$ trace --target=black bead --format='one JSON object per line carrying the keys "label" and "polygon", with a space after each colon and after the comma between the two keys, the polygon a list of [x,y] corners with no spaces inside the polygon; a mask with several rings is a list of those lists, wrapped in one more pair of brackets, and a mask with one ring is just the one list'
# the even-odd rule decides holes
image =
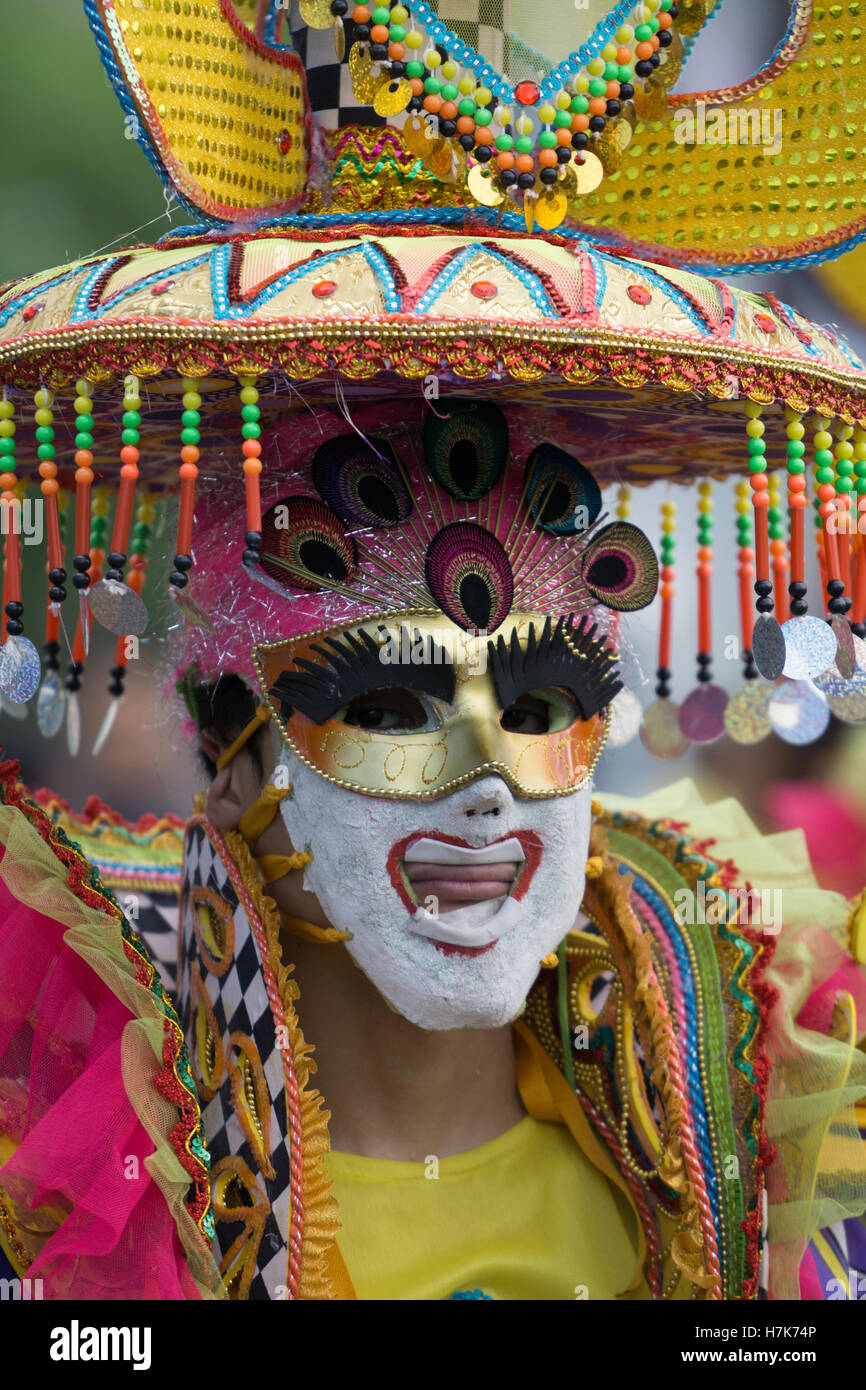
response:
{"label": "black bead", "polygon": [[527,172],[518,174],[517,179],[518,185],[521,189],[528,190],[534,188],[535,182],[535,174]]}
{"label": "black bead", "polygon": [[442,137],[447,138],[452,138],[457,132],[457,126],[455,121],[451,120],[440,120],[439,125],[439,132]]}
{"label": "black bead", "polygon": [[616,117],[621,113],[622,107],[621,102],[616,99],[608,99],[606,109],[608,117]]}
{"label": "black bead", "polygon": [[192,559],[189,555],[181,554],[177,554],[174,559],[174,564],[176,569],[184,572],[189,571],[192,567]]}
{"label": "black bead", "polygon": [[332,12],[336,18],[341,18],[345,16],[348,10],[348,5],[347,0],[332,0],[331,9]]}
{"label": "black bead", "polygon": [[546,167],[541,170],[540,177],[541,181],[546,185],[554,185],[558,180],[558,174],[556,169],[552,167]]}
{"label": "black bead", "polygon": [[517,174],[511,170],[501,171],[499,178],[502,186],[507,189],[515,186],[517,182]]}
{"label": "black bead", "polygon": [[[245,536],[245,545],[250,548],[257,549],[261,549],[263,538],[261,532],[253,531],[248,531]],[[182,568],[184,566],[178,566]]]}
{"label": "black bead", "polygon": [[108,685],[108,690],[111,695],[115,697],[121,697],[124,693],[124,685],[122,680],[114,680]]}
{"label": "black bead", "polygon": [[659,46],[662,48],[667,48],[673,43],[673,35],[671,30],[662,30],[658,32]]}
{"label": "black bead", "polygon": [[656,51],[648,61],[653,69],[657,69],[659,67],[661,60],[660,54]]}
{"label": "black bead", "polygon": [[486,163],[492,158],[493,152],[491,147],[483,145],[478,145],[475,150],[475,159],[480,163]]}
{"label": "black bead", "polygon": [[105,571],[104,578],[108,581],[119,583],[123,583],[123,570],[115,568],[111,568]]}
{"label": "black bead", "polygon": [[846,601],[841,598],[831,598],[828,604],[828,608],[830,613],[835,616],[839,616],[844,615],[847,611]]}
{"label": "black bead", "polygon": [[415,114],[419,113],[423,108],[422,98],[413,96],[408,104],[407,109],[410,113]]}
{"label": "black bead", "polygon": [[7,633],[10,637],[19,636],[23,633],[24,629],[23,624],[19,621],[12,619],[8,619],[6,626]]}
{"label": "black bead", "polygon": [[80,591],[88,589],[90,585],[90,576],[86,573],[76,573],[73,577],[72,582],[75,588]]}
{"label": "black bead", "polygon": [[178,589],[182,589],[186,587],[188,583],[188,576],[180,571],[174,570],[170,576],[170,582],[172,586]]}
{"label": "black bead", "polygon": [[589,138],[585,132],[576,132],[572,138],[572,145],[574,149],[581,151],[587,148],[589,144]]}
{"label": "black bead", "polygon": [[666,682],[658,682],[655,688],[655,692],[658,697],[662,699],[669,698],[671,691],[670,685]]}
{"label": "black bead", "polygon": [[383,44],[373,43],[370,50],[372,61],[382,61],[387,58],[387,46]]}
{"label": "black bead", "polygon": [[356,40],[360,42],[367,42],[369,39],[371,26],[364,24],[357,24],[354,31]]}
{"label": "black bead", "polygon": [[9,601],[5,606],[5,613],[8,618],[15,619],[20,619],[23,615],[24,610],[22,604],[17,601]]}
{"label": "black bead", "polygon": [[829,596],[833,598],[840,598],[844,593],[844,584],[841,580],[831,579],[827,584],[827,591]]}
{"label": "black bead", "polygon": [[672,20],[675,20],[678,16],[679,11],[678,6],[675,2],[670,8],[668,12]]}
{"label": "black bead", "polygon": [[706,667],[710,666],[712,662],[712,655],[708,653],[698,653],[697,660],[699,666]]}
{"label": "black bead", "polygon": [[758,612],[763,615],[769,614],[773,613],[775,606],[772,598],[766,597],[761,597],[757,600],[756,607]]}
{"label": "black bead", "polygon": [[649,76],[653,70],[651,62],[644,60],[639,60],[635,66],[635,72],[638,77],[645,78]]}
{"label": "black bead", "polygon": [[57,568],[50,571],[48,577],[51,584],[58,586],[63,585],[66,579],[66,571],[61,568]]}
{"label": "black bead", "polygon": [[397,79],[405,77],[406,69],[406,65],[401,61],[392,61],[390,68],[390,74],[392,78]]}
{"label": "black bead", "polygon": [[81,689],[81,682],[77,674],[71,674],[67,677],[66,684],[66,689],[70,692],[74,693]]}
{"label": "black bead", "polygon": [[697,681],[700,683],[711,683],[713,678],[712,673],[709,669],[698,670],[697,677]]}
{"label": "black bead", "polygon": [[108,566],[113,569],[122,569],[126,562],[126,557],[125,553],[119,552],[110,552],[107,558]]}
{"label": "black bead", "polygon": [[125,666],[117,665],[110,668],[109,674],[115,679],[121,679],[124,677],[126,670]]}
{"label": "black bead", "polygon": [[60,603],[64,602],[67,596],[66,588],[59,586],[52,586],[49,590],[49,598],[54,603]]}
{"label": "black bead", "polygon": [[592,132],[599,133],[605,129],[606,123],[605,117],[598,115],[600,116],[591,116],[589,123],[589,128]]}
{"label": "black bead", "polygon": [[792,616],[799,617],[805,616],[808,612],[809,605],[805,599],[797,598],[791,600],[790,609]]}
{"label": "black bead", "polygon": [[260,554],[255,550],[249,549],[245,549],[242,556],[243,564],[248,567],[253,567],[260,563]]}
{"label": "black bead", "polygon": [[56,641],[46,641],[44,644],[44,650],[47,656],[55,656],[59,654],[60,648],[60,643]]}
{"label": "black bead", "polygon": [[73,560],[73,566],[74,570],[84,573],[89,571],[91,563],[89,555],[76,555]]}
{"label": "black bead", "polygon": [[754,591],[760,598],[765,598],[772,594],[773,590],[772,582],[767,580],[757,580],[754,585]]}
{"label": "black bead", "polygon": [[665,667],[658,667],[656,673],[657,678],[661,681],[668,681],[672,679],[672,669]]}
{"label": "black bead", "polygon": [[797,581],[793,581],[788,587],[789,596],[793,599],[802,599],[806,597],[807,591],[807,584]]}
{"label": "black bead", "polygon": [[570,163],[573,157],[573,150],[571,146],[566,146],[562,145],[557,147],[557,159],[559,163],[564,164]]}
{"label": "black bead", "polygon": [[468,152],[474,148],[475,144],[474,136],[469,134],[464,134],[459,137],[459,142],[462,148]]}
{"label": "black bead", "polygon": [[622,83],[620,86],[620,101],[625,102],[632,100],[634,96],[634,88],[632,83]]}
{"label": "black bead", "polygon": [[851,625],[853,635],[862,639],[866,638],[866,623],[855,623]]}

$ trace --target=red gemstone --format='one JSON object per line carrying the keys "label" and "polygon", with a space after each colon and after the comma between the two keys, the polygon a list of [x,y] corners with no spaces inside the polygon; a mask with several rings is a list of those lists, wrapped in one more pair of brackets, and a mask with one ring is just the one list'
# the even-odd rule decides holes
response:
{"label": "red gemstone", "polygon": [[175,282],[169,279],[157,281],[151,288],[151,294],[155,297],[164,294],[173,288]]}
{"label": "red gemstone", "polygon": [[632,285],[628,287],[628,292],[630,299],[638,305],[645,306],[651,302],[652,297],[650,292],[645,288],[639,285]]}
{"label": "red gemstone", "polygon": [[757,314],[754,321],[759,329],[768,334],[774,334],[777,330],[777,325],[774,319],[764,314]]}
{"label": "red gemstone", "polygon": [[473,283],[471,287],[471,293],[477,298],[481,300],[491,300],[497,296],[498,292],[498,287],[490,281],[479,280]]}
{"label": "red gemstone", "polygon": [[25,308],[23,312],[22,317],[25,322],[31,322],[45,307],[45,302],[32,303]]}
{"label": "red gemstone", "polygon": [[278,144],[281,154],[286,155],[292,147],[293,142],[293,138],[290,132],[285,128],[278,137]]}
{"label": "red gemstone", "polygon": [[528,81],[523,81],[516,86],[515,91],[515,97],[518,103],[525,106],[533,105],[539,101],[541,93],[538,86],[534,82]]}
{"label": "red gemstone", "polygon": [[315,297],[320,298],[330,297],[337,290],[337,284],[332,280],[324,280],[317,283],[313,286],[312,292]]}

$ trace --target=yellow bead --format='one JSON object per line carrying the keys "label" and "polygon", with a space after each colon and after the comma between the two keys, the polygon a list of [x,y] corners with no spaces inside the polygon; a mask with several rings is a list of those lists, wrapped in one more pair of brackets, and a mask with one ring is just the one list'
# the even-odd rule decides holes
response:
{"label": "yellow bead", "polygon": [[712,480],[702,480],[698,486],[698,492],[700,496],[704,497],[712,495],[714,486]]}
{"label": "yellow bead", "polygon": [[469,96],[474,95],[476,88],[476,84],[474,79],[470,77],[462,77],[457,85],[460,93],[465,96]]}
{"label": "yellow bead", "polygon": [[632,491],[628,485],[622,484],[618,491],[618,496],[620,500],[625,500],[631,497]]}
{"label": "yellow bead", "polygon": [[99,517],[107,516],[109,511],[109,504],[108,499],[97,494],[94,494],[91,509],[93,515]]}
{"label": "yellow bead", "polygon": [[833,441],[832,436],[826,431],[822,430],[817,432],[814,438],[814,444],[817,449],[830,449],[833,445]]}
{"label": "yellow bead", "polygon": [[0,437],[13,437],[16,432],[16,427],[14,421],[10,419],[0,419]]}
{"label": "yellow bead", "polygon": [[805,428],[800,421],[794,421],[787,426],[786,432],[788,439],[797,441],[803,439],[805,432]]}
{"label": "yellow bead", "polygon": [[698,512],[703,515],[711,514],[713,510],[713,503],[711,499],[707,497],[704,497],[699,500],[698,507]]}
{"label": "yellow bead", "polygon": [[591,77],[599,77],[604,74],[605,66],[604,60],[600,57],[595,57],[588,62],[587,69]]}
{"label": "yellow bead", "polygon": [[763,436],[765,432],[765,427],[762,421],[758,419],[750,419],[747,425],[746,430],[747,436],[753,438],[759,438]]}
{"label": "yellow bead", "polygon": [[620,520],[628,520],[630,513],[629,505],[620,505],[617,509],[617,515]]}
{"label": "yellow bead", "polygon": [[257,403],[259,399],[259,391],[254,387],[244,387],[240,393],[240,400],[244,405]]}
{"label": "yellow bead", "polygon": [[623,25],[618,28],[616,35],[617,41],[620,45],[626,45],[630,44],[634,37],[634,28],[629,25]]}
{"label": "yellow bead", "polygon": [[589,79],[585,74],[581,74],[574,80],[574,89],[576,94],[586,94],[589,90]]}
{"label": "yellow bead", "polygon": [[521,115],[517,120],[516,125],[517,133],[523,135],[527,135],[531,134],[534,128],[532,120],[528,115]]}
{"label": "yellow bead", "polygon": [[661,506],[661,512],[664,517],[674,517],[677,512],[677,504],[672,501],[664,501]]}
{"label": "yellow bead", "polygon": [[475,94],[475,101],[478,106],[485,107],[491,103],[494,94],[487,88],[482,86],[478,88]]}
{"label": "yellow bead", "polygon": [[442,77],[450,81],[458,75],[459,69],[457,64],[452,61],[448,61],[443,64],[441,69]]}
{"label": "yellow bead", "polygon": [[749,400],[745,403],[744,412],[747,418],[759,418],[763,411],[763,407],[760,403]]}
{"label": "yellow bead", "polygon": [[47,408],[51,406],[55,400],[52,392],[46,388],[41,388],[35,393],[34,400],[35,405],[39,408]]}
{"label": "yellow bead", "polygon": [[852,459],[854,452],[854,447],[850,442],[842,441],[837,444],[835,452],[837,459]]}
{"label": "yellow bead", "polygon": [[671,520],[662,521],[661,530],[663,534],[674,534],[676,529],[675,521]]}
{"label": "yellow bead", "polygon": [[617,57],[617,44],[609,43],[602,49],[601,56],[606,63],[615,62]]}
{"label": "yellow bead", "polygon": [[144,505],[138,508],[137,519],[140,523],[150,525],[156,520],[156,509],[152,506],[148,505]]}
{"label": "yellow bead", "polygon": [[133,411],[140,412],[142,403],[140,396],[129,395],[124,397],[124,411]]}
{"label": "yellow bead", "polygon": [[181,399],[185,410],[198,410],[202,403],[202,397],[196,391],[186,391]]}
{"label": "yellow bead", "polygon": [[556,102],[557,108],[560,110],[566,110],[570,108],[571,102],[571,98],[567,92],[561,92],[557,95]]}
{"label": "yellow bead", "polygon": [[79,378],[76,383],[76,392],[79,396],[90,397],[93,395],[93,386],[86,378]]}
{"label": "yellow bead", "polygon": [[15,407],[12,401],[5,399],[0,400],[0,418],[6,419],[13,418],[15,411]]}
{"label": "yellow bead", "polygon": [[538,113],[540,122],[547,124],[553,122],[556,116],[556,111],[554,107],[548,103],[540,107]]}
{"label": "yellow bead", "polygon": [[434,49],[429,49],[424,56],[424,61],[427,67],[433,70],[442,64],[442,57],[438,51]]}
{"label": "yellow bead", "polygon": [[513,118],[513,113],[510,107],[498,105],[495,112],[495,117],[498,122],[503,128],[512,122]]}
{"label": "yellow bead", "polygon": [[746,516],[750,514],[752,510],[752,504],[744,498],[736,503],[736,513],[741,516]]}

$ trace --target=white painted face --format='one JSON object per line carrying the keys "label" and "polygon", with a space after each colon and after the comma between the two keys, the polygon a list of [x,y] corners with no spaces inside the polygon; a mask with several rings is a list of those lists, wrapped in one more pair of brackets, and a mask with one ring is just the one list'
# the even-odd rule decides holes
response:
{"label": "white painted face", "polygon": [[[537,799],[516,798],[498,775],[486,776],[445,797],[427,802],[376,799],[332,784],[283,747],[280,759],[294,791],[280,806],[294,848],[312,853],[312,862],[304,871],[304,887],[316,895],[331,925],[352,935],[346,949],[391,1006],[414,1024],[432,1031],[498,1027],[518,1015],[544,957],[556,948],[574,924],[582,901],[591,819],[591,786],[566,796]],[[479,900],[446,911],[449,904],[474,897]]]}

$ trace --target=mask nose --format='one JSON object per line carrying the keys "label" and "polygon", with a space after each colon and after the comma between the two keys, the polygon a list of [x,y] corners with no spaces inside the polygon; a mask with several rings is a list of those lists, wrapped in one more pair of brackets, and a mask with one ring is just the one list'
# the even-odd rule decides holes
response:
{"label": "mask nose", "polygon": [[461,816],[478,827],[489,824],[499,818],[504,816],[513,805],[513,797],[505,782],[497,776],[483,778],[458,794],[462,802],[460,809]]}

